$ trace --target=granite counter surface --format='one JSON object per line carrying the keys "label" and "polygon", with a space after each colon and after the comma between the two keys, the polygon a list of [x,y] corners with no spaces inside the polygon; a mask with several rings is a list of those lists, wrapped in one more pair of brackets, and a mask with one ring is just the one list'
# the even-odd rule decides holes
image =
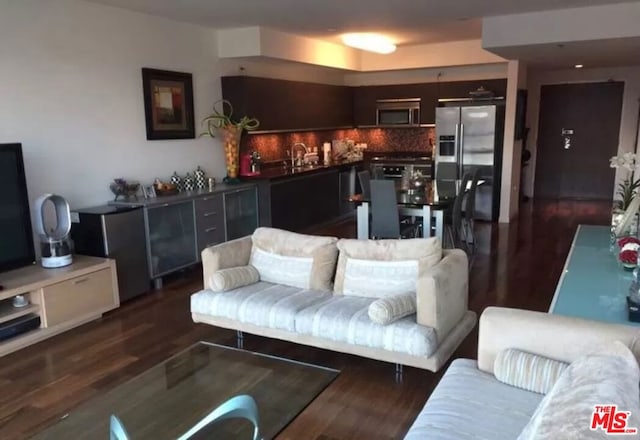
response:
{"label": "granite counter surface", "polygon": [[276,180],[291,177],[296,177],[320,172],[330,170],[339,170],[342,168],[346,168],[363,164],[363,159],[358,160],[344,161],[331,163],[326,165],[322,164],[316,165],[312,167],[305,167],[295,168],[279,166],[263,169],[260,175],[244,177],[242,179],[249,182],[253,181],[268,180]]}
{"label": "granite counter surface", "polygon": [[161,196],[145,199],[143,196],[136,199],[119,200],[109,202],[109,205],[119,206],[142,207],[150,207],[187,201],[197,198],[239,190],[247,189],[255,187],[257,183],[247,182],[243,182],[236,184],[230,184],[220,183],[216,185],[212,191],[206,190],[199,190],[182,192],[174,195]]}

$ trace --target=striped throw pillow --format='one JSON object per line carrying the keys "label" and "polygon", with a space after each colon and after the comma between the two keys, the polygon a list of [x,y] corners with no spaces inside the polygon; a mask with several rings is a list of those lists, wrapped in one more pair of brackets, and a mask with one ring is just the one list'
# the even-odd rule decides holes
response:
{"label": "striped throw pillow", "polygon": [[241,266],[224,269],[219,270],[212,274],[209,281],[209,288],[215,292],[220,292],[232,290],[241,287],[256,283],[261,280],[258,270],[254,267],[250,265],[246,266]]}
{"label": "striped throw pillow", "polygon": [[369,318],[375,323],[383,325],[387,325],[406,316],[416,313],[416,293],[405,293],[381,298],[371,303],[368,309]]}
{"label": "striped throw pillow", "polygon": [[496,379],[503,383],[530,391],[542,394],[548,393],[552,388],[557,380],[569,364],[515,349],[505,349],[497,355],[494,365],[494,372]]}

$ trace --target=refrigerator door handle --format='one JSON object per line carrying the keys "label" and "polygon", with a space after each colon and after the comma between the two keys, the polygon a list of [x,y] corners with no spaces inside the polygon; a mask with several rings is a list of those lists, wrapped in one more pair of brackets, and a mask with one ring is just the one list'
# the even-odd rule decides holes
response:
{"label": "refrigerator door handle", "polygon": [[458,146],[459,150],[458,157],[458,167],[459,179],[462,179],[463,175],[463,156],[464,134],[464,124],[460,123],[459,135],[459,139]]}

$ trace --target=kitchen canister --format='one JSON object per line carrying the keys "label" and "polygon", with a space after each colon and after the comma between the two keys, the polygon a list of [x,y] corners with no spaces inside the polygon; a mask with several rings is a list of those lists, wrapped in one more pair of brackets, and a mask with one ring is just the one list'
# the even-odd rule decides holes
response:
{"label": "kitchen canister", "polygon": [[180,192],[184,191],[184,188],[182,179],[174,170],[174,172],[170,179],[170,183],[176,186],[177,190]]}
{"label": "kitchen canister", "polygon": [[184,177],[183,182],[184,191],[193,191],[195,188],[195,181],[191,173],[187,172],[186,176]]}
{"label": "kitchen canister", "polygon": [[195,187],[198,189],[205,189],[207,185],[206,175],[204,170],[203,170],[199,165],[195,171],[194,170]]}

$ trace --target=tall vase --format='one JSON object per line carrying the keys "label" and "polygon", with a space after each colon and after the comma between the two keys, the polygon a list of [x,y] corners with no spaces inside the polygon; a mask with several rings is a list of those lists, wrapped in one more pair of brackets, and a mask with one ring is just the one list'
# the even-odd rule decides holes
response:
{"label": "tall vase", "polygon": [[231,125],[220,129],[221,136],[224,147],[227,172],[227,177],[223,180],[228,183],[235,183],[239,182],[238,176],[239,168],[239,157],[240,143],[242,132],[242,128]]}

